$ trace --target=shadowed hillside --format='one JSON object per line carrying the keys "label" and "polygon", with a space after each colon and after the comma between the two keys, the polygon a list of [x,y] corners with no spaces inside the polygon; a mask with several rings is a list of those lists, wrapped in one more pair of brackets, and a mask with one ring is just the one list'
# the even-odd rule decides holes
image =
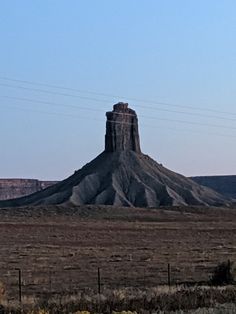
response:
{"label": "shadowed hillside", "polygon": [[232,198],[236,200],[236,175],[229,175],[223,176],[201,176],[191,177],[191,179],[195,181],[197,183],[210,188],[227,197],[228,197]]}

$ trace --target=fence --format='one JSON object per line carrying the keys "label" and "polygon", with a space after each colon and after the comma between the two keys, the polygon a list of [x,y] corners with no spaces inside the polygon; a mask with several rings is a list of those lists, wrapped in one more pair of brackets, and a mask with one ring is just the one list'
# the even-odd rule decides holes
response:
{"label": "fence", "polygon": [[[57,269],[35,270],[35,271],[17,268],[6,271],[2,270],[2,277],[1,279],[6,287],[8,300],[17,300],[21,302],[23,296],[38,296],[47,295],[74,294],[80,292],[87,292],[92,290],[100,294],[107,289],[115,289],[131,287],[143,289],[160,285],[197,284],[196,282],[202,282],[209,280],[213,268],[200,268],[195,266],[181,267],[168,263],[159,267],[154,267],[154,265],[147,265],[142,264],[143,267],[132,267],[124,272],[124,270],[121,266],[114,265],[114,267],[95,267],[82,270],[78,268]],[[199,273],[201,271],[201,277]]]}

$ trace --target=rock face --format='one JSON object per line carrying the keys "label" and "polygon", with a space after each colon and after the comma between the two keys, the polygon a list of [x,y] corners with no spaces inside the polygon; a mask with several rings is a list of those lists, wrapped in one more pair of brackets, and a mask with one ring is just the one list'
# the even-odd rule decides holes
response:
{"label": "rock face", "polygon": [[236,200],[236,175],[229,175],[223,176],[218,175],[220,176],[203,176],[191,177],[191,179],[195,181],[197,183],[210,188],[227,197],[234,198],[232,199]]}
{"label": "rock face", "polygon": [[127,103],[118,103],[113,106],[113,112],[106,112],[107,120],[106,124],[105,147],[105,152],[128,151],[126,150],[134,151],[141,154],[140,145],[139,135],[138,128],[138,120],[135,111],[129,108]]}
{"label": "rock face", "polygon": [[34,179],[0,179],[0,200],[4,200],[11,199],[31,194],[42,190],[58,182],[54,181],[41,181]]}
{"label": "rock face", "polygon": [[208,188],[204,187],[181,175],[166,169],[148,156],[141,153],[139,141],[138,126],[137,117],[134,111],[128,108],[128,104],[119,103],[114,106],[113,111],[107,113],[107,118],[105,142],[105,151],[72,175],[72,176],[40,192],[22,198],[0,202],[0,207],[47,204],[73,204],[77,205],[88,204],[146,207],[156,207],[166,205],[222,205],[227,201],[223,196]]}

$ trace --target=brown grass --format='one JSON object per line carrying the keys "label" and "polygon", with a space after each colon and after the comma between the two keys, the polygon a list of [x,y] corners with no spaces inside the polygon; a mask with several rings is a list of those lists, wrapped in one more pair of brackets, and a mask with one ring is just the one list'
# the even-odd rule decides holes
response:
{"label": "brown grass", "polygon": [[[173,313],[186,313],[190,312],[195,314],[194,310],[199,310],[195,313],[216,313],[213,309],[219,309],[219,313],[234,313],[236,300],[236,288],[231,286],[221,288],[203,287],[197,287],[187,288],[183,286],[178,286],[177,288],[161,287],[147,289],[143,290],[137,289],[121,289],[112,291],[107,289],[102,295],[92,294],[81,294],[66,296],[66,295],[54,297],[42,300],[36,300],[31,304],[23,302],[20,308],[17,305],[5,306],[5,313],[10,313],[15,314],[19,313],[32,314],[83,314],[96,313],[111,314],[133,314],[138,313],[142,314],[155,313]],[[206,309],[211,309],[213,312],[208,312]],[[199,309],[205,309],[205,311],[201,312]],[[227,308],[232,311],[227,312]]]}
{"label": "brown grass", "polygon": [[18,274],[15,268],[21,268],[23,285],[22,290],[23,297],[27,298],[71,294],[80,292],[87,293],[91,290],[97,291],[97,267],[101,269],[102,290],[130,287],[146,289],[167,283],[167,264],[171,263],[171,279],[172,283],[208,281],[213,269],[219,262],[229,260],[236,261],[236,213],[234,209],[194,208],[136,209],[86,206],[82,207],[57,207],[42,207],[1,210],[0,217],[0,264],[1,274],[0,279],[6,287],[6,302],[16,301],[18,297]]}

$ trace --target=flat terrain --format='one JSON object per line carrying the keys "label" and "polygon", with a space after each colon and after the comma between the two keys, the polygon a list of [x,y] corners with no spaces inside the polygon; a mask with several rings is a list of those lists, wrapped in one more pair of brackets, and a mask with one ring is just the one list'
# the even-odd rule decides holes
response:
{"label": "flat terrain", "polygon": [[23,295],[32,295],[48,292],[54,293],[69,292],[90,288],[97,290],[97,271],[100,267],[102,288],[139,287],[149,287],[167,283],[167,264],[171,264],[171,283],[204,281],[208,280],[213,267],[221,261],[231,260],[236,262],[236,209],[185,207],[150,209],[144,209],[84,206],[78,207],[42,206],[31,208],[0,209],[0,280],[5,284],[8,298],[17,296],[18,268],[22,269]]}

